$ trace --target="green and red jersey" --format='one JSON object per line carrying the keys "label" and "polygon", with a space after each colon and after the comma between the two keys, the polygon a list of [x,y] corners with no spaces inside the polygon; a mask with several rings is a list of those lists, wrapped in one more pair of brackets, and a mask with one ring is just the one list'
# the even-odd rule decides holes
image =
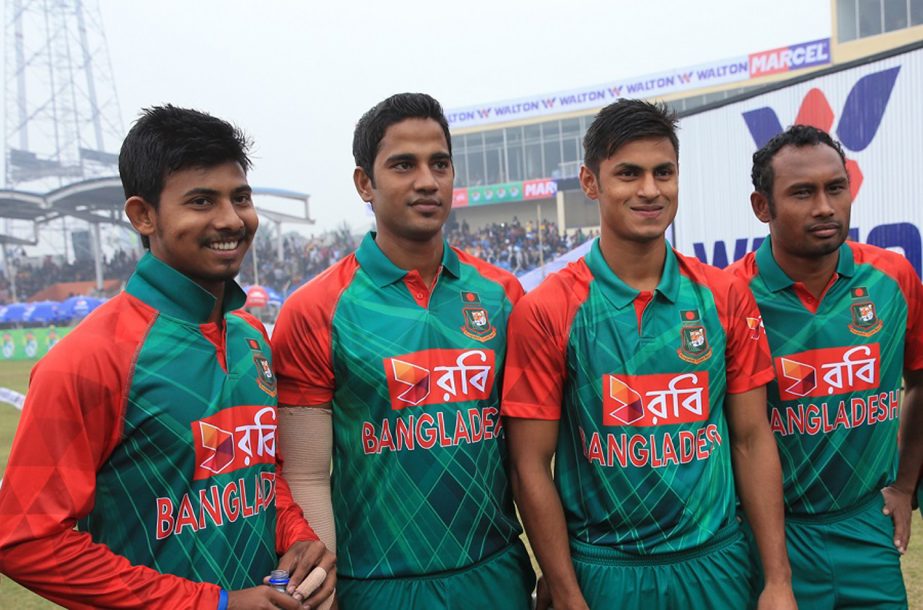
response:
{"label": "green and red jersey", "polygon": [[769,418],[778,444],[782,467],[786,511],[791,514],[820,514],[852,507],[895,480],[897,465],[897,443],[903,371],[923,369],[923,289],[911,265],[899,254],[868,245],[848,241],[840,247],[837,269],[819,300],[814,298],[804,285],[789,278],[773,257],[770,238],[728,269],[749,283],[759,306],[772,354],[777,378],[768,386]]}
{"label": "green and red jersey", "polygon": [[506,446],[499,413],[499,395],[506,344],[507,318],[522,289],[514,276],[444,244],[442,265],[432,286],[426,286],[418,272],[399,269],[382,253],[370,232],[357,250],[294,293],[282,309],[272,338],[279,379],[280,404],[295,406],[332,405],[334,435],[332,497],[337,537],[338,573],[355,579],[424,575],[467,567],[508,546],[521,532],[514,511],[506,467]]}
{"label": "green and red jersey", "polygon": [[653,292],[639,292],[626,285],[606,264],[596,240],[587,256],[548,278],[520,302],[512,315],[503,397],[503,416],[561,421],[555,460],[555,482],[563,505],[570,538],[586,543],[603,545],[634,554],[650,555],[686,550],[710,541],[721,529],[735,523],[735,492],[724,403],[727,394],[746,392],[766,384],[772,375],[765,338],[759,333],[757,306],[742,282],[667,247],[662,279]]}
{"label": "green and red jersey", "polygon": [[260,323],[247,314],[234,311],[246,300],[238,285],[228,282],[222,324],[206,323],[216,299],[185,276],[148,254],[140,261],[124,292],[97,309],[36,364],[0,493],[0,570],[30,589],[69,608],[219,608],[220,591],[256,586],[277,564],[277,554],[299,540],[316,539],[275,468],[276,390],[269,346]]}

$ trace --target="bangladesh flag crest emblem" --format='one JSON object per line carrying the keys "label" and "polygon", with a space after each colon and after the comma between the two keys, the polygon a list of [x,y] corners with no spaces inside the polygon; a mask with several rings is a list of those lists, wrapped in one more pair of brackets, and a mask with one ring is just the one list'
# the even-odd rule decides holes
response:
{"label": "bangladesh flag crest emblem", "polygon": [[248,346],[253,353],[253,361],[257,372],[256,379],[258,386],[266,393],[271,396],[275,397],[277,392],[277,381],[270,363],[263,353],[259,343],[253,339],[247,339]]}
{"label": "bangladesh flag crest emblem", "polygon": [[701,321],[697,310],[685,310],[680,312],[682,322],[681,333],[681,345],[677,353],[681,359],[692,364],[698,364],[708,359],[712,353],[708,340],[705,327]]}
{"label": "bangladesh flag crest emblem", "polygon": [[868,337],[878,332],[882,328],[883,323],[877,314],[876,308],[874,303],[869,296],[867,288],[863,287],[853,288],[851,295],[853,300],[850,307],[851,319],[849,326],[850,331],[856,335]]}
{"label": "bangladesh flag crest emblem", "polygon": [[490,322],[487,311],[481,304],[477,293],[462,291],[461,297],[464,304],[462,311],[465,324],[461,327],[462,333],[471,338],[481,342],[486,342],[496,336],[496,330]]}

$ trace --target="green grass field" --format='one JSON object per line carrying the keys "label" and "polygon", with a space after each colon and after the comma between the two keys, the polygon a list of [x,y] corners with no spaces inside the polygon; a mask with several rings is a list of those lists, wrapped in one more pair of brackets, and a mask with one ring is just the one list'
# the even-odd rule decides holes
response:
{"label": "green grass field", "polygon": [[[914,535],[908,553],[903,559],[903,570],[911,610],[923,610],[923,521],[918,511],[914,518]],[[33,610],[59,607],[31,593],[5,577],[0,576],[0,609]],[[0,477],[5,469],[14,434],[19,418],[19,410],[0,402]],[[28,374],[32,363],[20,362],[0,363],[0,387],[4,387],[25,393],[28,381]]]}

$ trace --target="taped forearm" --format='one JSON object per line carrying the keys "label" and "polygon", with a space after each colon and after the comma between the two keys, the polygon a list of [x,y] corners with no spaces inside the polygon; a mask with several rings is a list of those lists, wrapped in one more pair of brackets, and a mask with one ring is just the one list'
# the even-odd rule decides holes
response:
{"label": "taped forearm", "polygon": [[280,407],[278,428],[281,460],[283,464],[283,474],[290,488],[294,501],[301,507],[308,522],[318,536],[330,550],[335,552],[336,540],[330,489],[330,469],[332,453],[332,414],[330,408],[320,407]]}

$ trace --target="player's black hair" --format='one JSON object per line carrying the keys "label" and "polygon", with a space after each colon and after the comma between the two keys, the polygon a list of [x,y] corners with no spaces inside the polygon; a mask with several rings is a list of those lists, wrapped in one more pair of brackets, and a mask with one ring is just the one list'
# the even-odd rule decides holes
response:
{"label": "player's black hair", "polygon": [[422,93],[399,93],[391,96],[377,104],[363,115],[356,126],[353,139],[353,154],[356,166],[362,168],[374,185],[373,165],[383,137],[388,127],[404,120],[417,118],[435,120],[444,132],[450,156],[452,151],[452,146],[447,119],[439,102],[429,95]]}
{"label": "player's black hair", "polygon": [[[126,199],[137,195],[156,208],[167,177],[174,172],[190,168],[208,168],[228,162],[238,162],[246,174],[252,164],[248,154],[251,142],[236,126],[205,113],[168,104],[144,109],[126,136],[119,153],[119,172]],[[142,244],[149,249],[147,237],[142,236]]]}
{"label": "player's black hair", "polygon": [[584,136],[584,164],[597,176],[601,162],[610,157],[621,147],[635,140],[651,138],[666,138],[671,142],[678,157],[679,144],[676,132],[677,120],[675,113],[662,103],[653,103],[642,100],[622,98],[600,110]]}
{"label": "player's black hair", "polygon": [[772,159],[782,148],[789,145],[797,147],[812,146],[823,144],[829,146],[837,152],[845,167],[846,159],[845,154],[839,142],[833,139],[827,132],[809,125],[792,125],[786,130],[770,139],[765,145],[754,153],[752,157],[752,163],[751,178],[755,191],[763,195],[768,199],[770,215],[775,215],[773,196],[774,171],[772,165]]}

